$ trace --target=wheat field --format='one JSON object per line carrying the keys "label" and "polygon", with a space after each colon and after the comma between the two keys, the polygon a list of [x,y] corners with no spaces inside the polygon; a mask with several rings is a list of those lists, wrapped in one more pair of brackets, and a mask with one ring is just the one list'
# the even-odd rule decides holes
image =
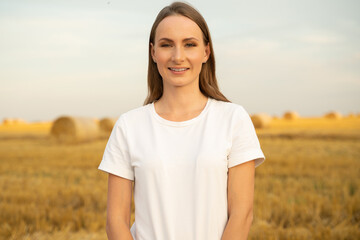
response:
{"label": "wheat field", "polygon": [[[273,119],[269,128],[256,129],[266,160],[256,171],[254,206],[254,219],[249,238],[254,240],[317,239],[353,240],[360,239],[360,118],[356,117],[338,119],[312,118],[300,118],[295,120]],[[102,157],[107,139],[102,139],[70,145],[57,143],[49,138],[51,123],[34,123],[14,125],[0,125],[0,240],[32,240],[59,239],[76,240],[107,239],[105,231],[107,182],[107,174],[97,169]],[[134,205],[133,203],[131,225],[134,220]]]}

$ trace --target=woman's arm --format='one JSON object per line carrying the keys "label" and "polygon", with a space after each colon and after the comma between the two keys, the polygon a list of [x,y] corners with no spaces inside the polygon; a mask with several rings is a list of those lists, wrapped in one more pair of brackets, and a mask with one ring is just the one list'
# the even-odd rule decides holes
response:
{"label": "woman's arm", "polygon": [[108,184],[107,209],[107,218],[106,229],[107,235],[109,240],[133,240],[130,230],[131,207],[132,193],[132,181],[128,179],[117,176],[109,173]]}
{"label": "woman's arm", "polygon": [[254,160],[253,160],[235,166],[230,168],[228,172],[228,212],[229,218],[222,237],[221,240],[246,240],[252,223],[253,217],[253,204],[254,188],[255,166]]}

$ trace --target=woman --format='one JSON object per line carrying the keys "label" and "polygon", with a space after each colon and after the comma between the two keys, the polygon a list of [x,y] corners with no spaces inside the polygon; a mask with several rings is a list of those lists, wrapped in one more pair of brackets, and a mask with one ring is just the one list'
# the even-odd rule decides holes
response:
{"label": "woman", "polygon": [[[109,239],[164,240],[223,240],[246,239],[252,222],[252,210],[254,190],[254,169],[265,160],[254,127],[248,114],[242,106],[232,103],[219,91],[215,74],[215,61],[210,34],[205,20],[195,9],[184,3],[176,2],[161,10],[154,23],[151,31],[149,45],[148,87],[149,93],[144,105],[122,114],[116,123],[107,144],[99,169],[108,172],[107,233]],[[135,206],[135,221],[130,230],[132,181],[135,182],[134,202]]]}

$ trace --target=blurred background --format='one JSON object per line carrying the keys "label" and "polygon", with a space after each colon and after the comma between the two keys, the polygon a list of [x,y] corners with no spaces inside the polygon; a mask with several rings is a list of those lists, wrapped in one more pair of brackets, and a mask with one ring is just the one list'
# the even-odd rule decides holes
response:
{"label": "blurred background", "polygon": [[[2,85],[0,92],[0,118],[22,118],[28,121],[41,120],[52,120],[60,114],[74,114],[93,117],[116,116],[120,113],[143,104],[147,91],[146,82],[149,32],[158,11],[172,1],[104,1],[100,0],[48,1],[0,1],[0,78]],[[251,112],[264,111],[272,115],[278,115],[287,110],[296,110],[303,116],[317,116],[331,110],[340,111],[344,114],[359,111],[360,93],[360,16],[358,12],[360,5],[359,1],[228,1],[198,1],[188,1],[201,11],[209,26],[213,38],[219,84],[224,94],[234,102],[244,105]]]}
{"label": "blurred background", "polygon": [[[113,124],[121,113],[143,105],[147,92],[148,39],[151,26],[158,12],[173,1],[122,1],[82,0],[67,1],[21,0],[2,0],[0,4],[0,126],[0,239],[105,239],[107,175],[97,169]],[[254,205],[254,222],[249,239],[360,239],[360,195],[359,191],[360,157],[360,2],[348,0],[290,1],[234,1],[230,0],[216,1],[195,0],[187,1],[201,12],[208,24],[213,40],[219,88],[229,100],[243,106],[251,116],[267,161],[257,170]]]}

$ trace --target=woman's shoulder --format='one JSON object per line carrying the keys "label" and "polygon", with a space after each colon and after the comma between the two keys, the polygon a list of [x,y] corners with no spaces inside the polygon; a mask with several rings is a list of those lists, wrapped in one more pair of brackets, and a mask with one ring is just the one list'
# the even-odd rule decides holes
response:
{"label": "woman's shoulder", "polygon": [[214,109],[220,113],[222,114],[231,115],[238,114],[242,115],[243,114],[247,114],[247,112],[243,106],[243,105],[237,103],[231,102],[227,102],[219,100],[213,99],[214,105]]}
{"label": "woman's shoulder", "polygon": [[138,121],[143,119],[146,118],[147,115],[149,111],[148,110],[149,106],[150,108],[150,103],[146,105],[140,106],[126,111],[122,113],[118,119],[122,119],[123,121],[130,122]]}

